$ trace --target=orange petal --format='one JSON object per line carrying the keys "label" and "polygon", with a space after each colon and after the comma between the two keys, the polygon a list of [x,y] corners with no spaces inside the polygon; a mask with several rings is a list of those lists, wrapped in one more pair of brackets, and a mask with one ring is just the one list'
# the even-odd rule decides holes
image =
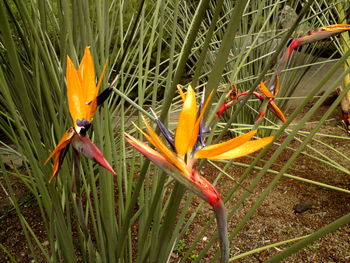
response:
{"label": "orange petal", "polygon": [[62,160],[62,156],[61,156],[66,148],[71,142],[73,139],[74,135],[76,135],[74,128],[70,128],[63,136],[56,147],[45,162],[45,164],[54,156],[55,156],[54,161],[54,163],[50,179],[49,178],[49,183],[51,182],[54,177],[58,174]]}
{"label": "orange petal", "polygon": [[96,98],[97,94],[96,83],[96,78],[93,59],[89,47],[85,47],[84,55],[81,62],[78,70],[78,74],[82,84],[83,89],[83,93],[84,103],[89,102]]}
{"label": "orange petal", "polygon": [[269,98],[273,98],[274,96],[267,88],[264,83],[265,82],[261,82],[258,86],[259,87],[257,87],[260,92],[262,92],[265,96]]}
{"label": "orange petal", "polygon": [[71,141],[73,137],[76,133],[74,129],[73,128],[69,128],[71,129],[68,129],[59,142],[56,147],[52,152],[47,159],[44,164],[45,164],[56,154],[62,151]]}
{"label": "orange petal", "polygon": [[101,85],[103,78],[104,77],[108,62],[108,60],[107,60],[104,65],[103,68],[103,69],[97,84],[97,94],[99,91],[99,89]]}
{"label": "orange petal", "polygon": [[[81,82],[82,90],[82,99],[81,97],[82,105],[81,105],[84,109],[84,119],[90,121],[92,117],[91,112],[95,113],[97,105],[95,99],[98,95],[98,91],[96,85],[96,78],[93,59],[90,51],[90,47],[86,47],[84,53],[83,57],[78,70],[78,74]],[[92,102],[89,104],[87,103]]]}
{"label": "orange petal", "polygon": [[203,118],[207,107],[210,101],[213,94],[213,90],[209,95],[206,101],[198,118],[196,121],[195,125],[193,130],[192,137],[189,143],[189,149],[192,149],[197,141],[200,125],[201,122]]}
{"label": "orange petal", "polygon": [[283,122],[287,121],[286,120],[286,118],[283,113],[279,108],[274,102],[275,101],[270,101],[268,105],[269,108],[274,114],[275,115]]}
{"label": "orange petal", "polygon": [[182,173],[187,174],[189,173],[187,169],[186,165],[183,160],[177,157],[174,152],[169,149],[155,132],[145,118],[142,116],[144,122],[151,140],[149,140],[153,145],[156,148],[162,153],[165,158],[182,172]]}
{"label": "orange petal", "polygon": [[212,205],[218,201],[222,200],[220,195],[213,185],[203,177],[194,169],[190,174],[189,172],[183,173],[174,166],[162,155],[145,144],[125,132],[125,138],[127,142],[140,152],[151,161],[187,188]]}
{"label": "orange petal", "polygon": [[143,134],[150,144],[151,143],[154,147],[155,145],[156,144],[150,136],[136,125],[133,121],[132,123],[137,130],[139,130],[139,132]]}
{"label": "orange petal", "polygon": [[185,174],[184,172],[180,170],[172,163],[160,153],[154,150],[144,143],[138,140],[132,136],[126,133],[125,134],[125,138],[129,144],[130,144],[136,149],[140,152],[146,157],[154,163],[160,168],[164,170],[181,182],[184,183],[187,181],[190,176],[190,172],[186,169]]}
{"label": "orange petal", "polygon": [[54,164],[50,179],[49,178],[49,183],[51,183],[51,182],[57,175],[59,171],[60,165],[60,157],[62,153],[60,152],[55,155]]}
{"label": "orange petal", "polygon": [[[194,133],[194,128],[197,114],[196,109],[196,102],[195,93],[192,87],[189,85],[187,92],[185,100],[179,117],[178,124],[175,135],[175,146],[177,153],[181,156],[192,150],[193,145],[190,145],[192,140],[193,136],[197,136]],[[197,134],[198,136],[198,131]]]}
{"label": "orange petal", "polygon": [[226,152],[220,155],[217,155],[209,158],[207,159],[214,160],[227,160],[241,157],[252,153],[262,148],[272,142],[274,137],[270,136],[271,137],[267,137],[257,140],[249,141],[240,146],[236,148]]}
{"label": "orange petal", "polygon": [[276,77],[274,91],[274,96],[277,96],[279,89],[280,77],[277,73]]}
{"label": "orange petal", "polygon": [[181,97],[183,102],[185,102],[185,96],[183,92],[181,87],[178,85],[177,84],[177,88]]}
{"label": "orange petal", "polygon": [[244,134],[225,142],[213,145],[207,146],[196,152],[195,157],[198,158],[212,158],[218,155],[220,155],[224,153],[240,146],[248,141],[255,135],[257,131],[255,130],[254,130]]}
{"label": "orange petal", "polygon": [[350,30],[350,25],[348,24],[334,24],[336,25],[331,25],[322,27],[323,30],[328,31],[343,31]]}
{"label": "orange petal", "polygon": [[81,83],[79,78],[78,73],[73,63],[69,57],[67,56],[66,76],[67,86],[67,92],[69,108],[70,113],[74,123],[75,128],[76,126],[76,120],[79,119],[81,120],[85,117],[84,110],[82,106],[85,103],[81,100],[84,98]]}
{"label": "orange petal", "polygon": [[96,98],[97,98],[102,81],[103,78],[106,70],[107,65],[107,61],[106,61],[103,68],[102,72],[97,84],[96,89],[96,97],[94,97],[88,106],[89,106],[89,110],[87,116],[87,120],[89,120],[90,121],[94,115],[97,109],[97,102]]}
{"label": "orange petal", "polygon": [[153,162],[153,160],[157,160],[159,161],[155,163],[167,163],[170,165],[172,164],[168,161],[167,161],[165,157],[158,152],[151,148],[149,146],[130,135],[126,133],[125,134],[125,138],[129,144],[130,144],[139,151],[143,154],[148,158],[150,158]]}

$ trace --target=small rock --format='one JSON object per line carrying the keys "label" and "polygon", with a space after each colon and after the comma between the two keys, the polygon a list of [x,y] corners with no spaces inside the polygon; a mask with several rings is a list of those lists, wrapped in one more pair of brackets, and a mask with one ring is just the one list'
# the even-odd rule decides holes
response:
{"label": "small rock", "polygon": [[49,245],[49,241],[45,240],[47,241],[45,241],[41,244],[44,246],[48,246]]}
{"label": "small rock", "polygon": [[280,12],[279,11],[277,24],[279,29],[285,29],[290,28],[297,17],[297,15],[295,11],[291,6],[287,5],[285,5],[283,9]]}
{"label": "small rock", "polygon": [[312,207],[312,205],[310,203],[306,202],[300,202],[300,203],[295,205],[293,208],[294,213],[302,213],[306,211],[311,209]]}
{"label": "small rock", "polygon": [[22,167],[23,165],[23,160],[20,156],[13,154],[5,154],[1,156],[2,160],[5,165],[6,166],[10,168],[14,166],[14,167],[18,169]]}

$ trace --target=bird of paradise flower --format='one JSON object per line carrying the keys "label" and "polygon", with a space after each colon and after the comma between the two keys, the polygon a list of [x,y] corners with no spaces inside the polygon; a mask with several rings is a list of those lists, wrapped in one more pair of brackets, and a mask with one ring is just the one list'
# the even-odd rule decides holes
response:
{"label": "bird of paradise flower", "polygon": [[[309,32],[302,37],[294,38],[292,40],[286,49],[281,59],[278,63],[275,71],[268,83],[266,88],[264,81],[260,83],[257,88],[260,92],[252,92],[256,97],[262,101],[268,98],[268,108],[284,123],[286,119],[279,107],[273,102],[278,93],[280,86],[280,78],[282,71],[287,64],[291,55],[295,49],[301,46],[323,40],[337,35],[350,30],[350,24],[336,24],[334,25],[324,26],[313,31]],[[243,92],[238,94],[235,96],[231,96],[231,98],[222,104],[217,112],[216,116],[219,117],[229,108],[232,106],[237,99],[248,94],[248,92]],[[350,117],[350,103],[342,103],[342,108],[344,123],[349,123]],[[265,116],[264,110],[259,112],[258,121],[262,120]],[[346,101],[346,96],[343,101]]]}
{"label": "bird of paradise flower", "polygon": [[51,176],[49,182],[57,175],[68,149],[71,143],[74,149],[74,150],[92,160],[96,162],[109,171],[114,174],[116,173],[101,152],[86,136],[86,132],[91,126],[91,121],[96,111],[98,106],[102,104],[108,97],[113,89],[107,88],[98,96],[99,91],[105,71],[107,63],[105,64],[101,75],[96,86],[94,64],[89,47],[85,47],[84,55],[77,71],[71,59],[67,56],[66,76],[67,88],[67,92],[69,111],[74,123],[74,127],[69,128],[45,162],[45,165],[54,156],[54,164]]}
{"label": "bird of paradise flower", "polygon": [[148,122],[143,116],[143,121],[146,127],[146,131],[142,130],[135,125],[148,141],[156,150],[139,140],[129,134],[125,133],[125,138],[128,143],[172,177],[212,206],[216,216],[219,234],[221,253],[221,262],[227,262],[229,255],[229,245],[227,231],[226,213],[222,197],[215,187],[196,170],[195,164],[198,159],[203,158],[214,160],[226,160],[236,158],[250,154],[262,148],[273,141],[273,136],[255,140],[249,140],[256,134],[256,130],[247,133],[222,143],[206,146],[203,143],[203,133],[202,120],[206,109],[213,93],[211,93],[205,104],[201,108],[200,112],[197,112],[196,97],[194,89],[189,85],[186,96],[180,87],[178,88],[183,102],[182,109],[179,116],[177,127],[174,138],[170,132],[157,117],[156,122],[160,130],[170,145],[171,149],[165,144],[152,128]]}

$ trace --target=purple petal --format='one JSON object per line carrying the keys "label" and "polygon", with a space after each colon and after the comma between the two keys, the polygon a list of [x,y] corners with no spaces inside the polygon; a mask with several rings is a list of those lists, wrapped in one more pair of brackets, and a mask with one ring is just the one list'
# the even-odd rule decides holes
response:
{"label": "purple petal", "polygon": [[163,135],[169,144],[171,146],[172,150],[176,152],[175,146],[174,143],[174,137],[171,133],[159,119],[157,115],[153,109],[151,107],[150,109],[155,118],[155,121],[160,131]]}
{"label": "purple petal", "polygon": [[106,89],[98,95],[96,99],[97,103],[97,106],[101,106],[108,97],[109,97],[113,90],[112,87],[109,87]]}

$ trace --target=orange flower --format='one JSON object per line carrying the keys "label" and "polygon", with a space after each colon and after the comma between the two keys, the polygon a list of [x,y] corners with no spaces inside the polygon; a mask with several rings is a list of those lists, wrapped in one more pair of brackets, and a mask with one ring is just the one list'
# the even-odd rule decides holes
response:
{"label": "orange flower", "polygon": [[[145,118],[143,118],[146,128],[146,133],[137,127],[143,134],[150,144],[154,146],[156,150],[152,148],[128,134],[125,135],[126,140],[136,149],[178,181],[213,206],[218,202],[222,200],[221,196],[211,183],[199,174],[193,166],[198,158],[206,158],[212,160],[226,160],[241,157],[254,152],[262,148],[273,141],[273,136],[251,141],[250,140],[256,133],[256,131],[252,131],[225,142],[208,146],[202,146],[200,142],[202,138],[201,123],[205,111],[212,93],[198,114],[194,89],[189,85],[186,95],[179,89],[183,102],[183,106],[179,118],[174,140],[171,138],[167,138],[167,142],[173,143],[172,147],[176,151],[170,150],[155,132]],[[169,137],[170,132],[163,133],[165,126],[159,128],[165,136]],[[158,126],[160,121],[156,119]]]}
{"label": "orange flower", "polygon": [[85,50],[83,58],[77,71],[71,59],[67,56],[66,78],[67,84],[67,94],[70,114],[74,123],[74,127],[70,127],[66,133],[63,136],[56,147],[45,162],[45,165],[54,155],[54,165],[50,181],[58,174],[59,170],[69,146],[71,144],[73,145],[74,149],[81,153],[88,158],[98,163],[106,169],[114,174],[115,172],[107,161],[103,156],[100,150],[85,136],[87,131],[91,125],[91,121],[97,109],[97,106],[101,105],[110,94],[112,90],[111,88],[107,88],[98,96],[100,86],[104,75],[107,63],[105,64],[100,78],[96,86],[95,77],[96,79],[93,60],[90,52],[90,48],[88,46]]}
{"label": "orange flower", "polygon": [[96,86],[96,78],[92,56],[90,52],[90,48],[88,46],[85,50],[84,56],[79,66],[78,71],[75,67],[68,55],[67,58],[66,76],[67,86],[67,90],[69,109],[76,130],[90,122],[95,113],[97,109],[97,102],[96,98],[98,97],[99,90],[105,71],[107,63],[105,64],[101,75]]}
{"label": "orange flower", "polygon": [[270,99],[269,100],[268,107],[274,115],[278,117],[283,123],[284,121],[285,123],[286,119],[283,113],[280,109],[275,103],[274,101],[275,97],[276,94],[277,96],[279,85],[279,78],[276,78],[276,84],[274,88],[274,95],[265,85],[262,81],[258,87],[258,88],[262,93],[265,96]]}

